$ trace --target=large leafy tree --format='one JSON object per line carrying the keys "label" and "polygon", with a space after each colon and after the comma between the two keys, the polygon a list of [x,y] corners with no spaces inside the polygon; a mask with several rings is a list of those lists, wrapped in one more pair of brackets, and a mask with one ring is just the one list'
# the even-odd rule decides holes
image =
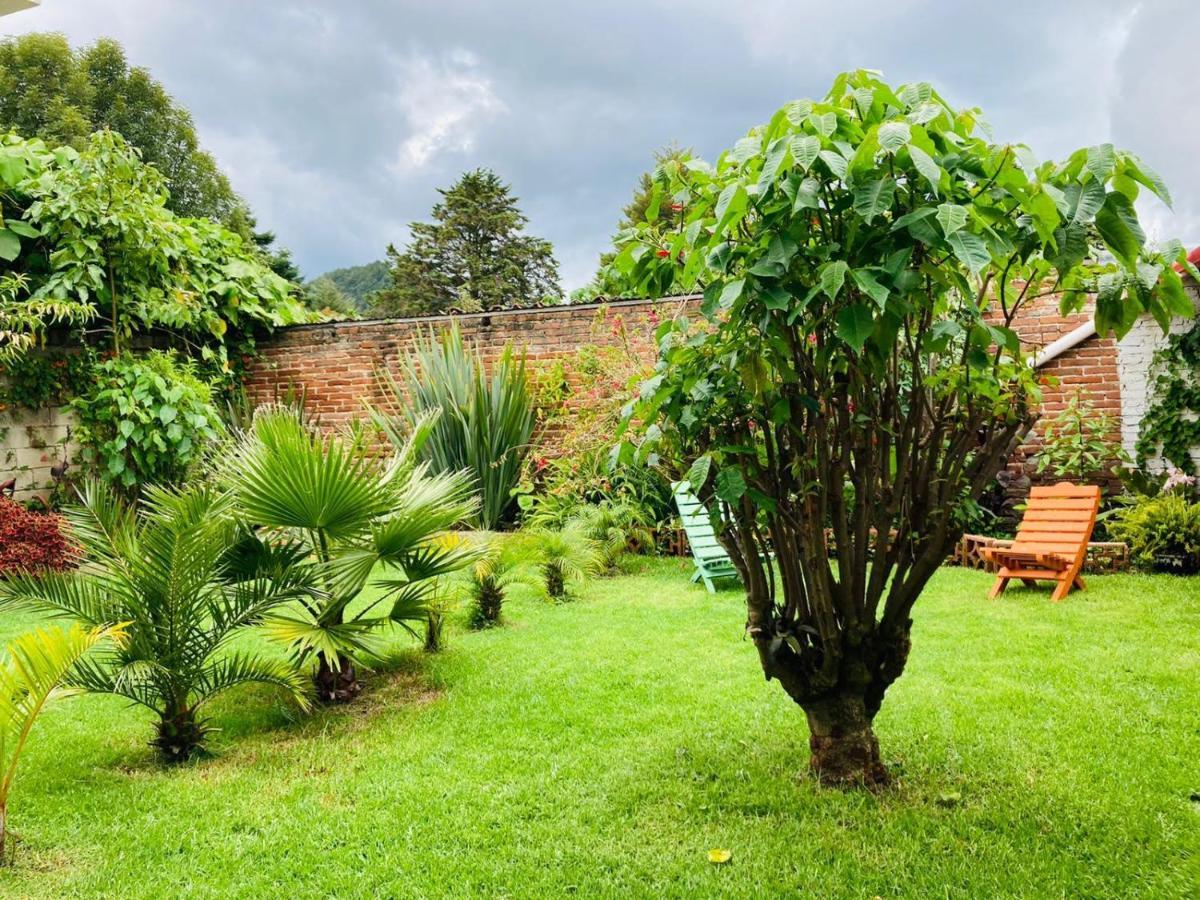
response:
{"label": "large leafy tree", "polygon": [[162,174],[169,192],[166,207],[179,216],[210,218],[236,231],[244,240],[259,247],[271,269],[289,280],[300,281],[288,251],[275,248],[273,232],[256,230],[254,218],[212,156],[201,148],[192,117],[145,68],[130,66],[120,43],[104,38],[85,48],[72,49],[63,35],[50,33],[13,37],[0,42],[0,132],[14,131],[28,138],[38,137],[53,145],[68,145],[83,150],[93,132],[107,128],[119,133]]}
{"label": "large leafy tree", "polygon": [[331,270],[309,283],[309,287],[322,279],[327,279],[350,300],[357,310],[362,311],[370,307],[373,293],[388,288],[392,283],[389,264],[381,259],[370,263]]}
{"label": "large leafy tree", "polygon": [[443,199],[433,206],[431,223],[415,222],[410,225],[411,239],[404,251],[389,245],[392,285],[372,297],[372,312],[385,315],[421,315],[445,312],[452,309],[467,311],[506,307],[520,307],[560,301],[562,297],[552,246],[548,241],[522,233],[527,222],[509,188],[492,170],[481,169],[465,173],[452,187],[439,191]]}
{"label": "large leafy tree", "polygon": [[793,101],[709,166],[695,158],[663,165],[658,184],[685,209],[677,226],[646,221],[625,233],[613,268],[636,290],[660,294],[679,282],[703,288],[703,324],[665,323],[660,330],[661,362],[628,413],[648,428],[639,452],[625,442],[617,455],[658,453],[686,467],[747,587],[747,629],[768,680],[776,680],[807,714],[813,767],[826,782],[886,782],[872,721],[909,657],[913,606],[963,530],[964,505],[983,491],[1036,417],[1037,381],[1010,325],[1035,299],[1057,294],[1064,312],[1079,311],[1094,297],[1098,330],[1122,334],[1143,311],[1163,322],[1192,312],[1178,270],[1198,275],[1178,244],[1148,248],[1133,205],[1143,189],[1168,200],[1166,187],[1138,158],[1106,144],[1075,152],[1063,163],[1036,161],[1026,146],[993,143],[979,126],[979,112],[954,110],[926,83],[892,88],[868,72],[840,75],[823,101]]}

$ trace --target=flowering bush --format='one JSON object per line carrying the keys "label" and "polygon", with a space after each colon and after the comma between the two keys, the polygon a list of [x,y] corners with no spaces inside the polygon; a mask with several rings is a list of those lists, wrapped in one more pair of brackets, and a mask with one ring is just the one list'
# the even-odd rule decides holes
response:
{"label": "flowering bush", "polygon": [[0,576],[18,571],[64,570],[72,564],[73,551],[64,531],[61,519],[55,514],[33,512],[11,499],[0,497]]}

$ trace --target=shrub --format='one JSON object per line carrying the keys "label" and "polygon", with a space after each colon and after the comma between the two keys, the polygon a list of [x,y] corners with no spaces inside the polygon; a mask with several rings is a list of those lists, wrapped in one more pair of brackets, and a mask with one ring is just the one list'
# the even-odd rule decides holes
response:
{"label": "shrub", "polygon": [[575,589],[591,575],[596,574],[600,569],[602,561],[601,550],[578,523],[569,523],[561,531],[537,530],[526,533],[532,546],[532,553],[546,598],[554,602],[573,601]]}
{"label": "shrub", "polygon": [[122,696],[153,711],[158,718],[155,745],[166,762],[184,761],[202,748],[209,728],[200,713],[211,698],[236,685],[253,682],[277,685],[306,706],[305,678],[288,662],[228,648],[231,638],[279,604],[294,599],[306,585],[294,577],[269,577],[249,566],[231,579],[230,558],[240,532],[231,497],[203,484],[176,491],[149,487],[136,507],[103,484],[93,481],[81,490],[81,505],[69,508],[66,515],[88,566],[70,573],[18,574],[0,583],[0,607],[26,606],[54,615],[66,615],[92,628],[123,622],[126,638],[114,651],[81,667],[72,682],[89,691]]}
{"label": "shrub", "polygon": [[1116,431],[1116,423],[1112,416],[1097,410],[1093,404],[1076,393],[1071,396],[1066,407],[1046,424],[1041,448],[1037,455],[1036,472],[1040,474],[1049,471],[1058,478],[1071,478],[1081,483],[1105,471],[1111,471],[1116,463],[1127,458],[1123,450],[1111,440]]}
{"label": "shrub", "polygon": [[64,570],[70,567],[74,555],[59,515],[35,512],[8,498],[0,497],[0,576],[17,571],[39,572]]}
{"label": "shrub", "polygon": [[510,345],[492,365],[490,377],[477,350],[467,348],[456,325],[436,337],[432,332],[418,344],[404,365],[403,384],[385,375],[396,417],[376,413],[376,420],[398,447],[434,411],[441,411],[419,453],[436,475],[469,471],[480,502],[474,519],[480,528],[493,529],[511,520],[515,504],[512,494],[530,445],[534,424],[534,412],[523,360],[514,354]]}
{"label": "shrub", "polygon": [[1152,565],[1156,556],[1177,556],[1194,561],[1200,558],[1200,503],[1190,503],[1181,492],[1174,491],[1147,498],[1141,498],[1131,506],[1119,512],[1110,526],[1110,532],[1113,537],[1129,544],[1133,560],[1143,566]]}
{"label": "shrub", "polygon": [[195,375],[194,365],[166,352],[153,351],[141,357],[123,353],[98,365],[95,386],[71,402],[80,423],[77,436],[84,449],[84,458],[95,465],[100,476],[134,495],[143,484],[173,484],[183,479],[192,463],[198,459],[205,442],[216,438],[223,427],[213,403],[212,387]]}
{"label": "shrub", "polygon": [[582,506],[570,519],[568,527],[574,526],[596,546],[598,555],[598,565],[601,571],[608,571],[613,569],[621,555],[627,551],[648,552],[653,549],[653,536],[647,526],[643,511],[634,503],[615,501],[605,501],[599,504]]}

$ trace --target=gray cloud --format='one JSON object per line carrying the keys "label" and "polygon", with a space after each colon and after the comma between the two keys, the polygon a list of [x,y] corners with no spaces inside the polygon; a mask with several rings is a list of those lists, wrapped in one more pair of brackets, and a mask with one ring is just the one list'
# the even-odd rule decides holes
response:
{"label": "gray cloud", "polygon": [[554,241],[568,289],[587,281],[637,177],[657,148],[674,140],[710,158],[785,101],[822,93],[836,71],[861,66],[882,69],[890,80],[931,79],[954,103],[982,107],[1000,140],[1024,140],[1043,158],[1107,139],[1136,151],[1165,176],[1175,195],[1175,212],[1146,204],[1153,234],[1200,243],[1200,169],[1193,162],[1200,133],[1188,101],[1200,75],[1200,58],[1189,45],[1200,24],[1200,5],[1184,0],[1133,3],[1114,0],[1012,0],[1003,4],[962,3],[957,0],[895,0],[885,7],[874,0],[762,0],[737,4],[710,0],[620,0],[604,3],[359,0],[355,2],[201,0],[44,0],[42,7],[2,20],[5,31],[58,30],[80,45],[106,35],[124,42],[133,63],[147,66],[193,113],[203,140],[268,227],[274,228],[308,274],[378,258],[389,241],[403,242],[408,221],[426,217],[436,191],[469,167],[491,166],[514,185],[535,232]]}

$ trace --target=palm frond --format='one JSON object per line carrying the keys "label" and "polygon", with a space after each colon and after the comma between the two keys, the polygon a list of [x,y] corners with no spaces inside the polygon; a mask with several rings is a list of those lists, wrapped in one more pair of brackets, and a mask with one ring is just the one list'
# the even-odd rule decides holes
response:
{"label": "palm frond", "polygon": [[192,689],[193,709],[198,708],[222,692],[236,686],[249,683],[259,683],[277,686],[287,692],[304,711],[312,706],[312,686],[310,681],[291,661],[272,659],[248,653],[237,652],[227,654],[212,662],[199,672]]}
{"label": "palm frond", "polygon": [[362,618],[346,623],[322,624],[311,617],[295,615],[277,615],[264,620],[264,631],[267,637],[289,647],[298,659],[303,659],[310,655],[323,654],[327,659],[377,657],[382,654],[383,648],[381,639],[375,631],[390,620],[383,618]]}

